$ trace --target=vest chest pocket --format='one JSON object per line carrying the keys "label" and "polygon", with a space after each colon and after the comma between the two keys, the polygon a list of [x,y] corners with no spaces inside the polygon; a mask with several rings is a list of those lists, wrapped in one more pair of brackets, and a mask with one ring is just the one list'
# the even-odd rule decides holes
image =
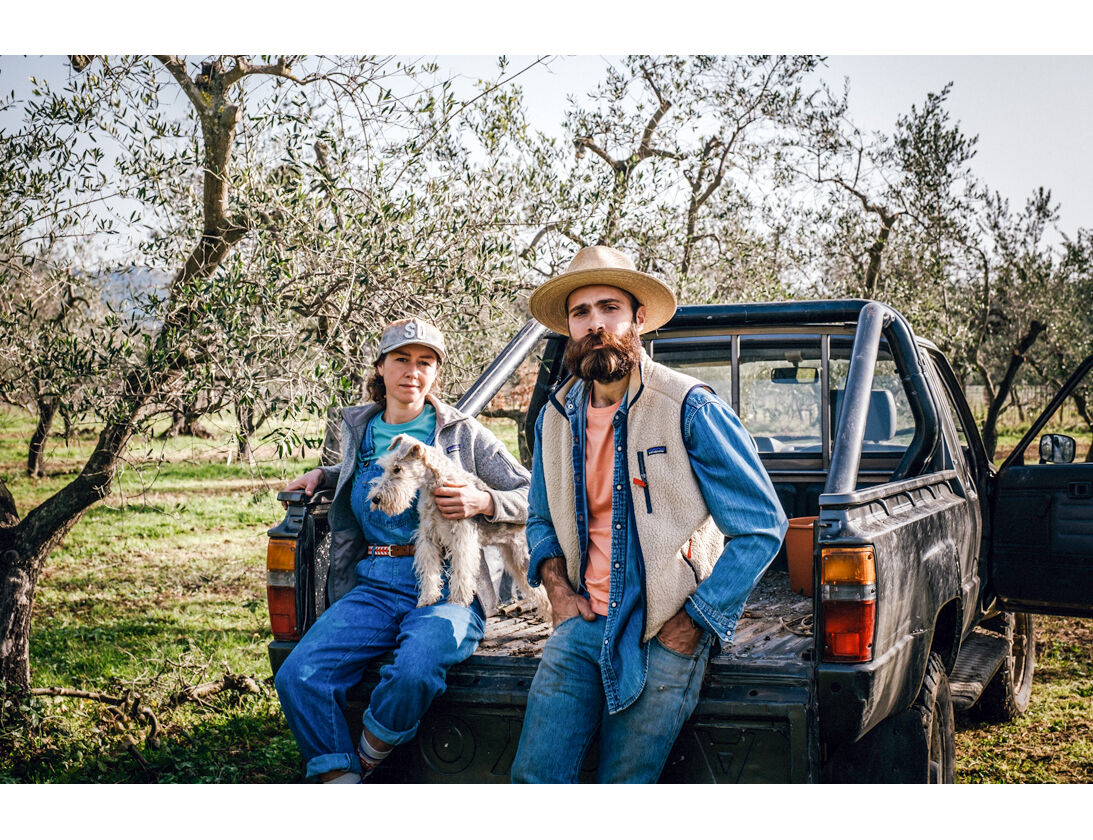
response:
{"label": "vest chest pocket", "polygon": [[646,512],[651,514],[653,512],[651,495],[645,461],[645,453],[641,450],[637,450],[637,457],[639,472],[639,477],[632,479],[635,484],[643,489],[646,506]]}
{"label": "vest chest pocket", "polygon": [[654,514],[654,500],[659,511],[661,504],[669,499],[673,485],[672,470],[667,445],[656,445],[636,450],[637,476],[632,479],[634,485],[642,489],[646,514]]}

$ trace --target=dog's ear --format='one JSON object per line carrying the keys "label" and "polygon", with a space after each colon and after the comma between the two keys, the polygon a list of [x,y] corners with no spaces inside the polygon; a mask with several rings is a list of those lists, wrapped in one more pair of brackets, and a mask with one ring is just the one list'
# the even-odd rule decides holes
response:
{"label": "dog's ear", "polygon": [[402,442],[407,436],[400,433],[394,437],[388,447],[387,451],[392,451],[399,447]]}
{"label": "dog's ear", "polygon": [[437,474],[440,472],[440,466],[437,461],[431,448],[423,446],[422,460],[426,468]]}
{"label": "dog's ear", "polygon": [[417,458],[426,459],[426,449],[423,443],[415,441],[408,450],[408,455]]}

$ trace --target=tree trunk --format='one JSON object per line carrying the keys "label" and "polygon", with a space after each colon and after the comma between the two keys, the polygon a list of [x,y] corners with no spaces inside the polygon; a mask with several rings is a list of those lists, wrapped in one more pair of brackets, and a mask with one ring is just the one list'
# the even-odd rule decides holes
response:
{"label": "tree trunk", "polygon": [[6,488],[0,494],[0,507],[4,512],[4,525],[0,526],[0,680],[22,688],[29,687],[29,641],[33,603],[36,587],[47,558],[89,508],[108,493],[120,453],[133,433],[133,423],[117,423],[104,430],[94,451],[80,474],[71,482],[19,520],[12,500]]}
{"label": "tree trunk", "polygon": [[1006,371],[990,402],[983,426],[983,441],[989,458],[993,460],[997,446],[998,436],[997,426],[1003,407],[1009,396],[1019,370],[1025,360],[1025,355],[1046,327],[1040,321],[1032,320],[1024,336],[1020,339],[1012,354]]}
{"label": "tree trunk", "polygon": [[[204,408],[195,404],[184,405],[172,411],[171,425],[159,436],[163,439],[172,439],[182,435],[196,437],[207,440],[212,439],[216,436],[199,422],[204,413]],[[200,401],[207,407],[208,403],[205,399]]]}
{"label": "tree trunk", "polygon": [[1084,462],[1089,463],[1093,462],[1093,413],[1090,409],[1089,403],[1081,393],[1079,389],[1072,390],[1072,396],[1078,413],[1085,422],[1090,434],[1090,445],[1085,455]]}
{"label": "tree trunk", "polygon": [[328,409],[327,413],[323,445],[321,456],[321,464],[327,467],[341,462],[341,426],[342,408],[338,406],[333,406]]}
{"label": "tree trunk", "polygon": [[864,280],[864,297],[871,299],[876,298],[881,278],[883,254],[895,223],[898,218],[898,214],[890,214],[878,209],[877,214],[881,222],[881,226],[874,243],[868,248],[869,261]]}
{"label": "tree trunk", "polygon": [[51,397],[41,397],[37,400],[38,410],[38,421],[29,445],[26,471],[26,475],[33,478],[43,476],[44,452],[45,446],[57,409],[57,400]]}
{"label": "tree trunk", "polygon": [[77,434],[75,423],[71,412],[62,407],[58,410],[63,420],[64,430],[65,445],[72,446]]}
{"label": "tree trunk", "polygon": [[234,407],[237,420],[237,431],[236,435],[237,451],[240,460],[252,461],[253,455],[251,442],[256,430],[253,405],[244,405],[236,400]]}

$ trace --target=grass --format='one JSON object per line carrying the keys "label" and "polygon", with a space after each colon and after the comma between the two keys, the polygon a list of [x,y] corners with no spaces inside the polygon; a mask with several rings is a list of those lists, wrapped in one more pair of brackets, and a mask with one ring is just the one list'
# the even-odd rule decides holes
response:
{"label": "grass", "polygon": [[[211,442],[193,439],[139,441],[111,496],[89,511],[50,558],[37,590],[31,645],[32,685],[57,686],[127,697],[127,707],[144,706],[154,715],[158,727],[153,736],[150,718],[119,714],[114,706],[78,697],[0,697],[0,782],[291,782],[300,780],[300,758],[273,691],[266,649],[270,639],[264,589],[265,532],[283,513],[274,495],[285,479],[311,467],[314,457],[281,460],[260,449],[254,464],[231,462],[226,438]],[[991,727],[962,724],[957,736],[959,782],[1093,782],[1093,666],[1090,661],[1093,621],[1038,619],[1040,656],[1031,710],[1017,723]],[[23,512],[62,486],[81,466],[94,441],[50,439],[46,478],[30,480],[21,474],[33,418],[23,412],[0,412],[0,470]],[[200,702],[174,703],[172,699],[184,688],[219,679],[229,672],[255,678],[256,693],[223,692]],[[515,452],[515,426],[501,421],[493,430]]]}
{"label": "grass", "polygon": [[958,760],[957,782],[1046,783],[1088,783],[1093,781],[1093,621],[1037,616],[1037,663],[1030,706],[1026,714],[1015,722],[999,725],[972,724],[962,717],[959,721],[956,743]]}
{"label": "grass", "polygon": [[[289,781],[298,777],[298,754],[273,692],[266,649],[269,638],[264,576],[265,531],[283,515],[274,495],[285,479],[312,466],[314,458],[278,460],[260,449],[255,463],[228,463],[228,443],[185,438],[137,441],[111,495],[89,511],[50,558],[37,590],[31,644],[32,684],[139,696],[160,724],[157,738],[148,740],[149,724],[118,714],[112,705],[71,697],[5,698],[0,713],[0,780],[28,782],[220,781]],[[45,479],[27,479],[22,472],[31,418],[9,411],[0,424],[0,468],[23,513],[72,479],[95,441],[51,439]],[[259,690],[256,694],[223,693],[203,702],[171,706],[170,697],[183,688],[218,679],[228,672],[255,677]],[[127,747],[126,735],[139,746]]]}

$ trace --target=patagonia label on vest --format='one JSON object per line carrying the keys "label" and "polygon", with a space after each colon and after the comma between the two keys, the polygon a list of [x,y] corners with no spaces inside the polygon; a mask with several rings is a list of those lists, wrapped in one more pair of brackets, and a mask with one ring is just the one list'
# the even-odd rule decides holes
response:
{"label": "patagonia label on vest", "polygon": [[667,452],[667,447],[662,445],[652,447],[647,450],[647,455],[666,454]]}
{"label": "patagonia label on vest", "polygon": [[458,444],[454,444],[446,447],[446,453],[449,454],[460,450],[461,446]]}

